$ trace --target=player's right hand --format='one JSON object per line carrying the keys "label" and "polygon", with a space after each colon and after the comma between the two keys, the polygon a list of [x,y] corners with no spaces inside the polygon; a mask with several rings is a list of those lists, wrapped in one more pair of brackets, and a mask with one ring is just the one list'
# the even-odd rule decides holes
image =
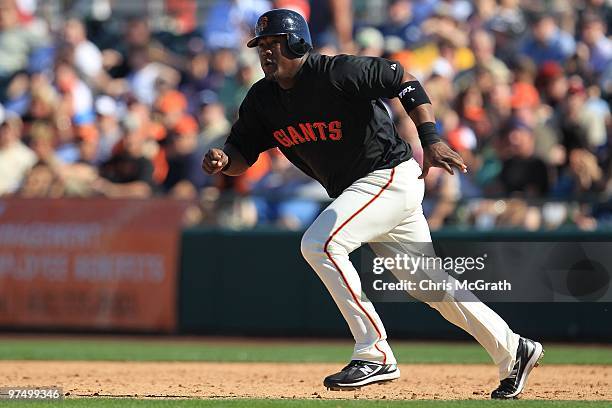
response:
{"label": "player's right hand", "polygon": [[229,157],[227,155],[223,150],[214,148],[209,150],[205,155],[202,162],[202,169],[208,174],[215,174],[221,171],[229,161]]}

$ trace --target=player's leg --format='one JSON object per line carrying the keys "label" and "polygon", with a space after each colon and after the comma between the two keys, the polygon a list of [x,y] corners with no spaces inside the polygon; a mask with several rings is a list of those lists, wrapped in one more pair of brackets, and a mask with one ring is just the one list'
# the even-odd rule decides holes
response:
{"label": "player's leg", "polygon": [[[399,372],[395,366],[396,360],[386,340],[386,333],[383,325],[372,304],[362,297],[361,283],[358,273],[349,259],[349,254],[363,243],[374,237],[390,230],[398,224],[405,215],[405,205],[401,190],[397,188],[398,180],[394,169],[376,171],[363,178],[356,181],[322,212],[304,234],[301,247],[304,257],[316,272],[330,293],[348,324],[356,342],[351,360],[374,363],[353,367],[349,365],[337,377],[331,378],[339,388],[366,385],[373,377],[389,379],[399,377]],[[328,376],[326,387],[331,381]]]}
{"label": "player's leg", "polygon": [[[492,394],[502,398],[513,397],[522,391],[526,377],[544,353],[540,344],[521,337],[512,331],[503,319],[468,290],[457,290],[437,292],[419,290],[417,285],[417,290],[409,292],[411,296],[423,301],[438,311],[447,320],[469,333],[483,346],[499,369],[501,383],[500,388],[504,388],[504,380],[506,392]],[[378,256],[393,257],[398,253],[419,256],[423,247],[417,243],[430,243],[431,239],[428,226],[419,203],[412,213],[393,230],[375,239],[371,245]],[[414,276],[402,271],[392,271],[399,279],[418,280],[424,278],[437,282],[451,282],[455,280],[443,270],[419,270]],[[520,359],[523,359],[522,364],[516,362]]]}
{"label": "player's leg", "polygon": [[[512,367],[518,344],[519,336],[512,331],[501,317],[483,303],[479,301],[475,295],[467,290],[439,291],[421,291],[416,284],[416,290],[409,291],[410,295],[437,310],[445,319],[461,328],[473,336],[485,349],[498,367],[502,378],[508,375]],[[431,242],[427,223],[420,208],[389,233],[377,238],[378,243],[373,241],[370,245],[377,255],[383,257],[394,257],[398,254],[406,254],[418,258],[422,253],[427,251],[422,244]],[[417,282],[423,279],[427,279],[437,283],[448,282],[453,282],[454,278],[448,275],[445,271],[437,269],[419,270],[412,274],[406,270],[392,270],[398,279],[411,280]]]}

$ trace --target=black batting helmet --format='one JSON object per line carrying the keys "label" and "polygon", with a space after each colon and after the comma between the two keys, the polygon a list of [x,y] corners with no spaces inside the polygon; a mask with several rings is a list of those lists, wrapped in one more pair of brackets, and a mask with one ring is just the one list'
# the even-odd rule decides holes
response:
{"label": "black batting helmet", "polygon": [[298,56],[302,56],[312,48],[312,41],[307,23],[304,18],[297,12],[287,9],[273,9],[260,16],[255,27],[255,37],[250,40],[246,45],[251,48],[257,47],[258,39],[265,36],[278,35],[287,35],[289,49]]}

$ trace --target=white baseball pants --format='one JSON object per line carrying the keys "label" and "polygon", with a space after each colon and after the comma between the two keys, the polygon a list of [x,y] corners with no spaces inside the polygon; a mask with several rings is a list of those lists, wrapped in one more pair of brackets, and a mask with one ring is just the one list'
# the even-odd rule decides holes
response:
{"label": "white baseball pants", "polygon": [[[302,254],[326,286],[347,322],[356,342],[352,358],[386,364],[395,364],[396,360],[388,343],[384,326],[373,305],[362,296],[361,281],[355,268],[349,259],[349,254],[367,241],[378,256],[396,256],[400,244],[431,242],[430,232],[421,205],[424,193],[424,181],[417,178],[422,172],[417,162],[413,158],[392,169],[377,170],[356,181],[322,212],[304,234],[301,245]],[[512,331],[501,317],[480,301],[470,291],[454,292],[443,292],[439,299],[432,301],[431,293],[426,294],[411,290],[410,295],[425,302],[441,313],[444,318],[472,335],[486,350],[499,368],[500,379],[506,378],[514,365],[519,336]],[[426,274],[433,280],[454,279],[443,271],[437,271],[438,277],[430,271]],[[399,277],[402,272],[391,271]]]}

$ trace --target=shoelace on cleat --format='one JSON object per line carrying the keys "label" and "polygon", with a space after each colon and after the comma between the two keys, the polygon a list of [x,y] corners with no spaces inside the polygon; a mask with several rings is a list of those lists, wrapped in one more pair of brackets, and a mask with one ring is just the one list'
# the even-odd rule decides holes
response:
{"label": "shoelace on cleat", "polygon": [[366,363],[359,361],[351,361],[348,365],[343,368],[342,371],[349,370],[347,369],[354,368],[358,368],[365,365]]}

